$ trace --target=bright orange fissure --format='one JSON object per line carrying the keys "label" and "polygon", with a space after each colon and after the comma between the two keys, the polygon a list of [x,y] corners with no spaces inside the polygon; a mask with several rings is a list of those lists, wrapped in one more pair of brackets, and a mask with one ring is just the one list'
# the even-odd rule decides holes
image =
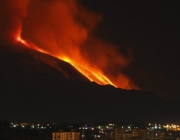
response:
{"label": "bright orange fissure", "polygon": [[34,46],[32,46],[29,44],[18,35],[18,37],[16,38],[18,42],[20,42],[26,46],[30,48],[40,52],[43,53],[48,54],[52,56],[62,60],[70,64],[75,67],[78,71],[86,77],[92,82],[95,82],[101,85],[108,85],[108,84],[113,86],[116,87],[118,87],[110,81],[104,74],[103,76],[103,73],[99,71],[88,67],[87,69],[87,67],[83,65],[83,67],[78,65],[69,58],[65,57],[54,56],[56,55],[51,54],[44,50],[39,48],[40,47]]}

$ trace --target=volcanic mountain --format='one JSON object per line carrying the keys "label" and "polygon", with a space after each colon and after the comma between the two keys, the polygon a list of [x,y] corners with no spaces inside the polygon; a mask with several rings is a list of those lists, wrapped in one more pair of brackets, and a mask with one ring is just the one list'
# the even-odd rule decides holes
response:
{"label": "volcanic mountain", "polygon": [[[65,122],[78,122],[106,120],[135,121],[168,121],[169,118],[176,120],[176,117],[169,114],[177,111],[177,108],[170,109],[178,104],[171,104],[164,101],[155,94],[143,91],[133,90],[125,90],[113,87],[114,86],[108,85],[102,86],[90,81],[76,69],[68,63],[47,54],[36,51],[29,48],[20,43],[12,45],[1,45],[0,50],[0,117],[6,119],[17,121],[40,121],[44,120],[48,121]],[[168,115],[168,119],[163,118]]]}

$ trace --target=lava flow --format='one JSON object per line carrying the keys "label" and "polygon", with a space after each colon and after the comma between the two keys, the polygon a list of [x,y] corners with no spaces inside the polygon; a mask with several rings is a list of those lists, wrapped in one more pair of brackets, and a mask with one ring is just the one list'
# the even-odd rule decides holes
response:
{"label": "lava flow", "polygon": [[101,73],[97,71],[93,70],[90,68],[83,67],[76,64],[71,60],[69,59],[71,58],[62,58],[58,56],[52,55],[54,54],[49,53],[46,51],[36,46],[32,45],[28,43],[26,42],[28,41],[23,40],[19,34],[18,37],[15,39],[19,42],[25,45],[25,46],[40,52],[43,53],[45,53],[52,56],[62,60],[72,65],[73,66],[81,73],[91,81],[93,82],[93,81],[99,84],[104,85],[108,85],[106,84],[112,85],[116,87],[118,87],[112,83],[108,78]]}

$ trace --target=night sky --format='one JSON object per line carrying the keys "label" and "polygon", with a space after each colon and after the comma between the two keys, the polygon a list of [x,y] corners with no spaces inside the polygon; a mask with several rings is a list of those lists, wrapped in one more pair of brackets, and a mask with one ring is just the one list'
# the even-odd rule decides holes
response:
{"label": "night sky", "polygon": [[179,62],[180,58],[179,53],[180,40],[179,42],[180,32],[180,19],[180,12],[179,7],[180,5],[178,1],[148,0],[137,0],[139,1],[129,0],[124,1],[122,0],[81,0],[87,8],[98,13],[103,15],[103,21],[99,25],[95,33],[98,37],[111,43],[119,46],[119,51],[125,55],[128,49],[131,49],[133,54],[133,60],[127,69],[123,71],[140,87],[145,90],[152,91],[156,93],[165,99],[170,100],[176,100],[180,95],[180,72]]}

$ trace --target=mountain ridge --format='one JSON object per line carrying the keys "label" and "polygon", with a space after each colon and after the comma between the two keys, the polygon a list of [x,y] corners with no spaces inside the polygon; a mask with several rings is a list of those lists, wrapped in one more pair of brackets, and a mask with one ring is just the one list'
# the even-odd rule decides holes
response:
{"label": "mountain ridge", "polygon": [[[93,121],[110,120],[135,121],[137,120],[145,122],[149,120],[154,121],[159,119],[161,121],[166,121],[166,118],[162,118],[162,116],[168,114],[171,107],[178,104],[170,104],[163,100],[156,94],[144,91],[134,90],[127,90],[116,88],[110,85],[106,85],[102,86],[90,81],[76,70],[73,66],[52,56],[27,48],[21,44],[15,44],[17,45],[0,46],[0,66],[1,73],[0,84],[0,112],[2,113],[1,117],[11,120],[35,121],[44,119],[46,120],[66,122]],[[177,111],[176,107],[173,112]]]}

